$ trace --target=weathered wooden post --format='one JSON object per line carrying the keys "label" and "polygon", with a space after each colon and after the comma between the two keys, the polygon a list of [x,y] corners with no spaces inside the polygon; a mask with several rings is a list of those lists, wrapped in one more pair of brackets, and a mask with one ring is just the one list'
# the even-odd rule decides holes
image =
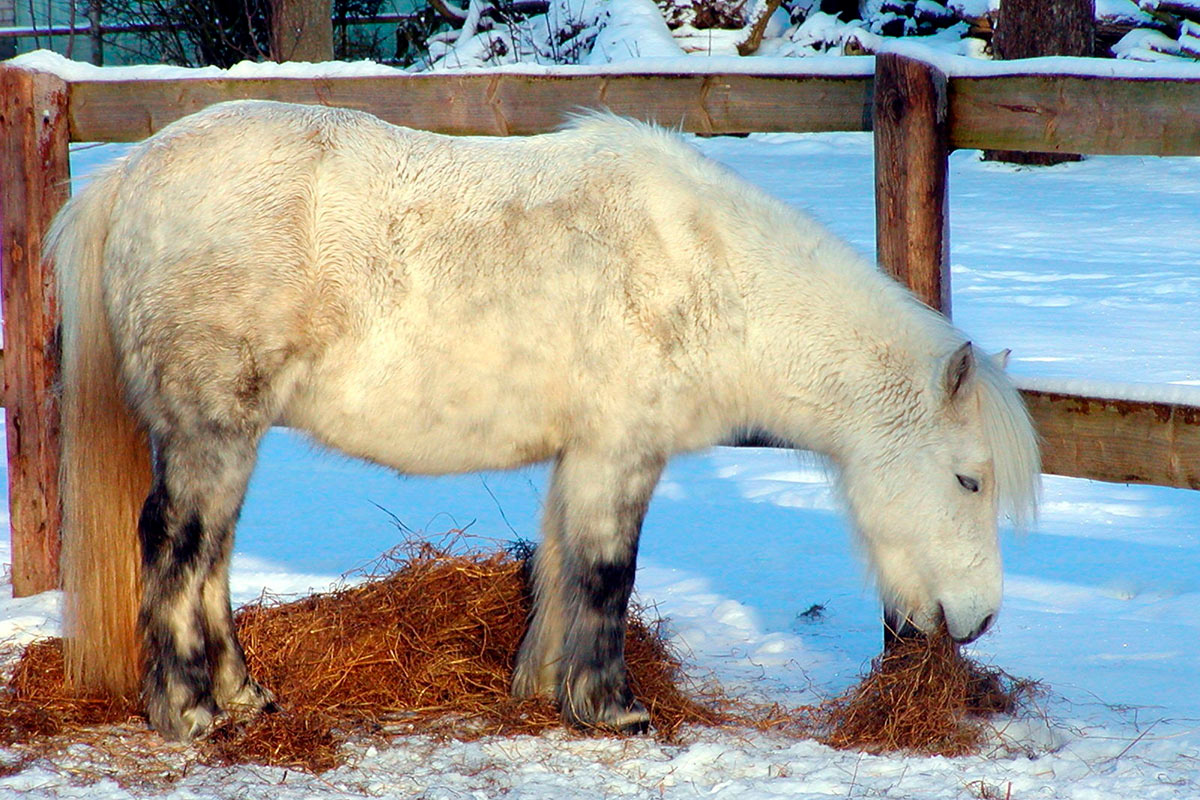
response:
{"label": "weathered wooden post", "polygon": [[10,521],[12,536],[12,580],[14,596],[25,596],[58,587],[60,504],[58,485],[59,449],[59,418],[55,387],[58,375],[57,307],[52,273],[41,257],[42,240],[53,216],[69,196],[69,136],[67,84],[56,76],[10,67],[0,67],[0,230],[3,234],[0,261],[4,323],[4,402],[6,417]]}
{"label": "weathered wooden post", "polygon": [[948,182],[949,131],[946,76],[931,64],[892,53],[877,54],[873,106],[875,160],[877,256],[881,267],[908,286],[925,303],[949,316],[951,311],[949,263]]}
{"label": "weathered wooden post", "polygon": [[[949,262],[948,181],[949,130],[946,76],[930,64],[893,53],[876,55],[873,107],[877,256],[880,267],[905,284],[921,301],[949,316],[951,311]],[[883,630],[884,653],[891,651],[904,640],[922,636],[906,619],[889,619],[885,611]]]}

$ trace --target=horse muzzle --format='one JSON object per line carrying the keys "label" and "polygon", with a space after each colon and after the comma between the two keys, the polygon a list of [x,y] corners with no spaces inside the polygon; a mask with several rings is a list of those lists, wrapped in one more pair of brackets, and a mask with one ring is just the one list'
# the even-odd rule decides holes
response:
{"label": "horse muzzle", "polygon": [[978,614],[948,614],[945,605],[939,602],[936,613],[927,621],[927,626],[919,626],[905,613],[889,607],[884,610],[884,638],[885,648],[902,640],[915,638],[929,634],[941,627],[945,629],[953,641],[958,644],[968,644],[976,640],[990,628],[996,617],[995,612],[984,614],[981,619]]}
{"label": "horse muzzle", "polygon": [[967,644],[976,640],[990,628],[995,618],[995,613],[988,614],[972,628],[952,626],[950,619],[943,610],[943,618],[946,624],[946,628],[953,640],[959,644]]}

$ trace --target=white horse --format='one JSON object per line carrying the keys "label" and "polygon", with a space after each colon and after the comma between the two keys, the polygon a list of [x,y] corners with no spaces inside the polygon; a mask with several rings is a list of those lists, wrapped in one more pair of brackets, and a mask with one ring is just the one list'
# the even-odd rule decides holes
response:
{"label": "white horse", "polygon": [[644,728],[647,713],[629,693],[623,659],[625,617],[642,519],[666,459],[750,428],[827,455],[838,467],[847,502],[890,615],[928,631],[943,623],[960,642],[980,635],[1002,600],[997,514],[1022,516],[1033,508],[1040,464],[1025,406],[1000,369],[951,326],[813,221],[752,187],[664,131],[608,116],[586,116],[558,134],[512,139],[452,138],[392,126],[362,112],[266,102],[223,103],[170,125],[98,175],[59,215],[49,236],[63,312],[64,559],[70,675],[79,683],[128,693],[140,682],[151,725],[167,737],[186,740],[204,732],[221,712],[271,707],[274,696],[249,676],[231,622],[227,575],[233,533],[260,439],[272,424],[299,428],[330,447],[409,473],[452,473],[554,461],[534,576],[535,609],[515,669],[514,694],[555,696],[569,722],[615,728]]}

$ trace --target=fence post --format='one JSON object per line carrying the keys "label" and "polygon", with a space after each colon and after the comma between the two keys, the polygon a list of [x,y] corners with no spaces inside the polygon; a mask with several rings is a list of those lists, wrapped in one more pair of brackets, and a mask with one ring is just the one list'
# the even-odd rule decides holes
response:
{"label": "fence post", "polygon": [[949,263],[948,184],[949,123],[947,105],[947,78],[940,70],[924,62],[892,53],[877,54],[873,106],[874,129],[877,257],[882,268],[909,287],[923,302],[949,316],[951,311]]}
{"label": "fence post", "polygon": [[[949,316],[951,311],[950,295],[948,209],[948,167],[949,139],[946,76],[930,64],[892,53],[877,54],[873,103],[877,260],[883,269],[908,287],[923,302]],[[883,653],[890,653],[905,640],[923,637],[907,620],[888,619],[886,610],[883,628]]]}
{"label": "fence post", "polygon": [[4,324],[4,400],[6,419],[13,594],[18,597],[57,588],[61,514],[58,481],[59,449],[59,412],[55,389],[59,359],[56,304],[52,270],[42,261],[41,246],[49,221],[69,196],[69,137],[67,84],[56,76],[10,67],[0,67],[0,230],[3,239],[0,259]]}

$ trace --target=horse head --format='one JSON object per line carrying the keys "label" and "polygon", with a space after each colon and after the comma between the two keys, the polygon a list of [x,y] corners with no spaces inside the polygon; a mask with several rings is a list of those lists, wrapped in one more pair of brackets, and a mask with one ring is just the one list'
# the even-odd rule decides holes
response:
{"label": "horse head", "polygon": [[1002,593],[1002,572],[997,520],[1006,514],[1020,523],[1033,506],[1038,472],[1037,441],[1020,397],[1002,373],[1004,357],[980,357],[968,341],[948,355],[932,359],[927,377],[885,383],[885,390],[863,403],[864,419],[849,439],[846,457],[840,458],[844,489],[865,550],[876,575],[887,618],[897,631],[907,623],[928,634],[944,623],[952,639],[969,643],[988,629],[999,611]]}

